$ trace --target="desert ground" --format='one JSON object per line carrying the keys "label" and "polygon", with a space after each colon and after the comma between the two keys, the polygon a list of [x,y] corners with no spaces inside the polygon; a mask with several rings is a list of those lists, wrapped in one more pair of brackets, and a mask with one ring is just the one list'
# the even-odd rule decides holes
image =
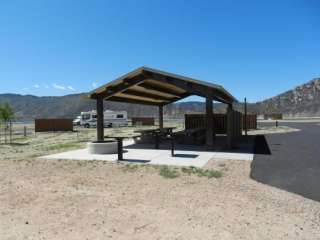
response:
{"label": "desert ground", "polygon": [[220,174],[207,175],[193,169],[159,167],[121,163],[117,164],[95,161],[39,160],[37,156],[83,147],[86,141],[94,136],[94,131],[90,130],[85,133],[44,133],[17,139],[13,145],[0,144],[0,239],[148,239],[320,239],[320,203],[289,192],[254,181],[250,177],[251,163],[247,161],[238,161],[211,159],[205,169]]}

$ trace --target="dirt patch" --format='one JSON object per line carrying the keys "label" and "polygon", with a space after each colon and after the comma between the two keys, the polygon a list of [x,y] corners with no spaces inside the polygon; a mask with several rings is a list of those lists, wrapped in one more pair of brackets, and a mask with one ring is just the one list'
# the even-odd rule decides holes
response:
{"label": "dirt patch", "polygon": [[223,176],[219,178],[201,177],[195,174],[185,174],[181,172],[177,178],[165,178],[159,175],[159,169],[145,166],[131,167],[120,164],[112,164],[101,162],[49,161],[29,159],[20,161],[4,160],[0,161],[0,239],[168,239],[318,239],[320,232],[320,203],[304,198],[300,196],[258,183],[249,178],[250,162],[228,161],[210,161],[205,168],[223,172]]}

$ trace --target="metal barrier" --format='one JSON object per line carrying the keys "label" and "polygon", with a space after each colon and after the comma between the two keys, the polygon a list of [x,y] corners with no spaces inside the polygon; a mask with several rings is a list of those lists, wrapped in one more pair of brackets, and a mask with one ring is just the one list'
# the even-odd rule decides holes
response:
{"label": "metal barrier", "polygon": [[151,117],[134,117],[130,120],[132,121],[132,125],[135,126],[154,126],[155,124],[155,119]]}
{"label": "metal barrier", "polygon": [[35,119],[35,132],[43,132],[62,131],[73,131],[73,124],[72,119]]}

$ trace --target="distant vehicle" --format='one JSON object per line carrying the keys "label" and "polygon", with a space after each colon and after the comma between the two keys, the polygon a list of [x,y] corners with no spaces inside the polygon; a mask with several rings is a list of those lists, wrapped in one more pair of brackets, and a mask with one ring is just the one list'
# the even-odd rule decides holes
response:
{"label": "distant vehicle", "polygon": [[77,116],[73,121],[73,125],[76,126],[80,126],[81,120],[81,116]]}
{"label": "distant vehicle", "polygon": [[96,127],[97,117],[96,111],[94,110],[86,112],[81,112],[80,115],[80,125],[86,128],[95,127]]}
{"label": "distant vehicle", "polygon": [[108,127],[115,127],[128,126],[127,112],[125,111],[116,111],[106,110],[104,113],[104,125]]}
{"label": "distant vehicle", "polygon": [[[104,127],[115,127],[126,126],[128,125],[127,112],[125,111],[114,111],[106,110],[104,113]],[[95,110],[90,111],[86,112],[81,112],[80,117],[80,125],[87,128],[96,127],[97,125],[97,114]],[[75,119],[74,122],[77,122],[77,119]]]}

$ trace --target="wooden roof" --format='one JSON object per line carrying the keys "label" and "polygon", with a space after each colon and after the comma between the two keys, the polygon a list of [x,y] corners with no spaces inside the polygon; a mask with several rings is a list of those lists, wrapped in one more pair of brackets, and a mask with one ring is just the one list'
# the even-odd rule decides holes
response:
{"label": "wooden roof", "polygon": [[192,95],[195,95],[203,97],[211,97],[215,100],[224,103],[231,104],[237,100],[227,91],[222,86],[170,73],[146,67],[141,67],[127,74],[96,89],[89,93],[89,98],[94,99],[101,98],[110,101],[115,101],[160,106],[168,104]]}

